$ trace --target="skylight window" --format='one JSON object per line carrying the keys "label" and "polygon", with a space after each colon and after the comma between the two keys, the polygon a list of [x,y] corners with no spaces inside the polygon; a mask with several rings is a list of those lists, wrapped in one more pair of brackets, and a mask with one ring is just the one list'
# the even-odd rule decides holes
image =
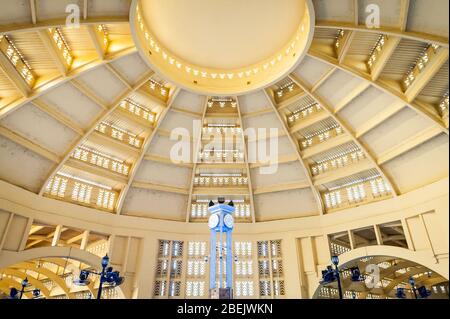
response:
{"label": "skylight window", "polygon": [[130,99],[126,99],[120,103],[120,107],[125,110],[149,122],[153,124],[155,122],[156,118],[156,114],[150,111],[150,110],[136,102],[135,102]]}
{"label": "skylight window", "polygon": [[128,144],[136,148],[140,148],[143,142],[142,139],[138,138],[135,134],[132,133],[122,129],[114,125],[104,122],[103,122],[96,126],[95,130],[98,132],[111,137],[115,139]]}
{"label": "skylight window", "polygon": [[345,31],[343,29],[339,29],[336,36],[335,45],[336,50],[340,49],[340,48],[342,45],[341,41],[342,41],[345,35]]}
{"label": "skylight window", "polygon": [[279,98],[282,98],[287,92],[291,93],[295,90],[296,86],[294,82],[292,80],[288,80],[288,81],[280,86],[276,92],[276,96]]}
{"label": "skylight window", "polygon": [[210,98],[207,103],[208,108],[212,108],[217,107],[222,109],[226,107],[236,108],[237,106],[237,102],[234,98],[226,97],[213,97],[215,98]]}
{"label": "skylight window", "polygon": [[336,192],[332,192],[325,194],[325,201],[327,208],[334,208],[338,207],[342,204],[342,200],[341,193],[340,191],[334,191]]}
{"label": "skylight window", "polygon": [[194,218],[206,218],[208,215],[208,204],[192,204],[191,209],[191,217]]}
{"label": "skylight window", "polygon": [[108,191],[101,189],[99,192],[97,199],[97,206],[100,207],[107,209],[112,210],[114,209],[114,205],[116,198],[116,194],[113,192]]}
{"label": "skylight window", "polygon": [[418,59],[413,67],[409,70],[405,76],[404,80],[403,80],[405,87],[406,90],[410,88],[417,78],[417,77],[425,68],[433,57],[441,47],[438,45],[434,44],[430,44],[422,53]]}
{"label": "skylight window", "polygon": [[201,175],[194,178],[194,186],[207,187],[233,186],[246,186],[248,183],[248,178],[241,175],[243,174],[235,174],[239,176],[231,174],[199,174]]}
{"label": "skylight window", "polygon": [[64,200],[78,203],[88,205],[94,208],[104,209],[110,211],[114,210],[117,197],[117,193],[107,186],[63,173],[58,173],[55,177],[50,180],[45,189],[45,195]]}
{"label": "skylight window", "polygon": [[313,104],[298,110],[292,113],[288,118],[289,123],[291,124],[301,119],[304,119],[322,110],[321,106],[317,103],[313,103]]}
{"label": "skylight window", "polygon": [[8,59],[15,68],[19,74],[25,81],[29,87],[33,87],[36,79],[31,67],[24,57],[9,37],[5,35],[0,35],[0,50]]}
{"label": "skylight window", "polygon": [[149,88],[156,93],[160,94],[163,97],[167,97],[167,96],[169,92],[168,88],[167,88],[162,84],[154,80],[150,80],[149,83]]}
{"label": "skylight window", "polygon": [[106,26],[102,24],[103,25],[98,25],[96,28],[96,32],[97,32],[101,41],[104,51],[107,51],[108,48],[110,43],[109,38],[108,30]]}
{"label": "skylight window", "polygon": [[244,159],[244,155],[243,151],[237,150],[205,150],[199,153],[199,159],[203,161],[204,162],[212,162],[210,163],[219,162],[234,162],[243,161]]}
{"label": "skylight window", "polygon": [[443,97],[439,105],[440,111],[443,116],[447,113],[448,115],[449,107],[449,93],[447,92]]}
{"label": "skylight window", "polygon": [[62,57],[65,62],[66,66],[70,68],[74,59],[71,50],[64,37],[60,28],[50,28],[49,31],[54,42]]}
{"label": "skylight window", "polygon": [[241,134],[243,130],[235,125],[227,124],[210,124],[203,128],[203,134],[225,134],[223,135],[230,134]]}
{"label": "skylight window", "polygon": [[[363,202],[367,202],[391,195],[392,191],[389,185],[384,179],[378,175],[358,179],[348,183],[329,189],[329,192],[324,194],[324,198],[326,206],[329,209],[343,208],[344,207]],[[340,192],[345,189],[344,193]]]}
{"label": "skylight window", "polygon": [[[78,182],[75,182],[74,185],[72,192],[72,200],[82,203],[84,203],[89,204],[91,200],[91,196],[93,188],[92,186]],[[102,192],[103,190],[99,191]]]}
{"label": "skylight window", "polygon": [[130,166],[124,163],[122,160],[116,159],[110,156],[96,151],[82,146],[75,149],[71,156],[72,158],[112,171],[123,175],[128,176],[130,168]]}
{"label": "skylight window", "polygon": [[312,172],[314,176],[316,176],[326,172],[347,166],[365,159],[366,157],[364,152],[359,150],[352,152],[352,150],[349,150],[348,153],[341,153],[337,154],[334,158],[320,163],[311,167]]}
{"label": "skylight window", "polygon": [[308,133],[300,143],[303,150],[310,147],[324,142],[330,139],[338,136],[343,134],[344,132],[342,128],[339,124],[335,124],[330,128],[326,128],[316,132],[309,134]]}
{"label": "skylight window", "polygon": [[381,55],[382,50],[388,39],[388,36],[384,35],[380,35],[380,36],[373,50],[367,63],[368,64],[370,69],[373,69],[374,66],[379,57],[380,53]]}
{"label": "skylight window", "polygon": [[389,185],[385,180],[381,179],[371,180],[370,183],[371,187],[373,196],[377,197],[389,194],[391,191],[391,189]]}

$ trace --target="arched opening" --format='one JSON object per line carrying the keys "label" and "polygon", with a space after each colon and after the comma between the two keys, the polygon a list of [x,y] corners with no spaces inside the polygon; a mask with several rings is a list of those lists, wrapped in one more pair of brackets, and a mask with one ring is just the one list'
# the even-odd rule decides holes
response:
{"label": "arched opening", "polygon": [[[410,282],[411,277],[414,281],[417,295],[417,288],[424,287],[431,293],[428,299],[448,299],[449,295],[449,282],[445,277],[433,270],[425,266],[414,261],[402,258],[389,256],[373,256],[359,257],[355,259],[349,260],[343,256],[345,258],[339,258],[342,262],[339,266],[343,298],[346,299],[397,299],[397,288],[403,289],[405,294],[404,297],[410,299],[415,299],[414,291]],[[339,294],[338,285],[337,281],[327,282],[322,281],[321,285],[317,289],[314,294],[313,299],[339,299]],[[358,281],[353,280],[351,269],[356,267],[360,270],[361,275]]]}
{"label": "arched opening", "polygon": [[[34,289],[39,289],[41,293],[40,298],[51,299],[95,299],[99,288],[99,277],[91,275],[88,284],[84,285],[77,285],[76,282],[82,270],[93,270],[98,271],[100,267],[100,258],[87,252],[75,249],[60,247],[46,247],[10,254],[7,259],[9,264],[5,266],[5,261],[0,262],[0,293],[0,299],[4,299],[8,298],[11,288],[15,288],[20,291],[21,287],[21,283],[26,277],[30,283],[22,299],[32,299],[33,297],[30,291]],[[102,299],[124,299],[125,297],[120,287],[113,287],[103,286]]]}

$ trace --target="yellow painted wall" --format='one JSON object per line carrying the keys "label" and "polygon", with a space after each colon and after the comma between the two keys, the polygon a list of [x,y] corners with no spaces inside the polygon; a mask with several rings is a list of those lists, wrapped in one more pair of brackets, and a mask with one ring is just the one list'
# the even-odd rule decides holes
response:
{"label": "yellow painted wall", "polygon": [[[277,221],[252,224],[237,224],[234,234],[234,241],[251,241],[253,245],[253,254],[256,255],[256,242],[262,240],[282,240],[282,248],[286,294],[286,298],[310,298],[317,289],[321,270],[329,264],[330,254],[328,244],[328,234],[357,229],[401,220],[407,237],[409,249],[383,246],[373,246],[356,249],[341,256],[343,262],[368,255],[383,255],[409,259],[425,266],[449,279],[448,267],[449,235],[448,178],[423,188],[396,198],[322,216]],[[0,182],[0,269],[25,260],[42,257],[55,253],[65,257],[67,249],[56,247],[42,248],[39,252],[23,251],[29,230],[34,220],[48,224],[69,227],[104,234],[110,237],[110,253],[112,265],[126,275],[126,281],[122,288],[127,298],[152,298],[158,243],[159,239],[187,241],[209,241],[209,231],[205,224],[182,223],[115,215],[41,197],[4,182]],[[255,295],[258,294],[257,260],[254,256],[254,279]],[[94,262],[99,258],[95,257],[90,262]],[[89,257],[79,255],[85,259]]]}

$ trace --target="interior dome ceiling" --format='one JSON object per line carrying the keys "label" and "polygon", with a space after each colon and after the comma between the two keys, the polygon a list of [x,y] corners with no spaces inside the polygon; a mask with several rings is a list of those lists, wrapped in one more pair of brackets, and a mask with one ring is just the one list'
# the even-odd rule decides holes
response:
{"label": "interior dome ceiling", "polygon": [[282,2],[270,0],[254,1],[246,1],[244,5],[238,1],[207,1],[199,0],[187,3],[179,0],[163,1],[149,1],[133,0],[131,8],[130,21],[133,38],[140,54],[150,67],[167,80],[181,87],[201,94],[222,95],[234,94],[239,95],[257,90],[272,84],[288,74],[302,59],[310,46],[314,30],[314,12],[311,0],[286,0]]}
{"label": "interior dome ceiling", "polygon": [[223,69],[239,69],[256,63],[269,58],[277,53],[279,49],[291,40],[301,22],[305,8],[304,0],[287,0],[283,1],[273,0],[248,0],[243,6],[240,0],[226,0],[216,1],[202,0],[188,1],[178,0],[158,1],[141,1],[142,11],[150,30],[167,49],[181,58],[194,64],[208,68]]}
{"label": "interior dome ceiling", "polygon": [[[80,28],[66,28],[66,1],[38,0],[33,8],[28,1],[0,1],[0,168],[1,188],[8,189],[13,185],[45,197],[91,208],[93,213],[111,213],[135,217],[187,222],[204,222],[205,203],[222,195],[239,205],[238,222],[258,222],[329,214],[398,197],[448,177],[448,9],[448,0],[437,0],[440,4],[429,8],[426,0],[402,0],[376,1],[382,12],[380,29],[369,29],[364,25],[367,0],[312,0],[315,13],[314,37],[306,55],[292,71],[277,80],[275,84],[238,96],[237,92],[220,97],[181,88],[176,82],[160,77],[137,50],[130,20],[131,1],[99,0],[78,1],[82,15]],[[278,128],[278,168],[274,174],[262,174],[260,169],[268,166],[264,161],[248,162],[248,152],[261,137],[243,140],[242,131],[249,128],[260,129]],[[174,128],[184,128],[190,147],[200,145],[201,162],[175,163],[170,158],[175,141],[169,138]],[[227,130],[239,140],[231,149],[205,149],[205,135],[194,137],[193,121],[201,121],[204,135],[211,130]],[[266,51],[252,52],[244,56],[249,59],[262,57],[283,42],[297,21],[293,18],[273,25],[271,30],[284,33],[278,38],[271,33],[257,39],[267,41]],[[166,29],[167,36],[160,39],[173,49],[200,59],[201,46],[185,51],[189,42],[172,44],[169,34],[190,20],[187,15]],[[233,27],[222,39],[243,41],[259,23],[235,37]],[[254,12],[249,20],[239,20],[235,26],[241,28],[260,17]],[[212,66],[220,61],[216,47],[208,64]],[[166,20],[163,15],[154,22],[157,27]],[[237,65],[237,54],[228,66]],[[281,4],[279,14],[287,14]],[[60,50],[56,41],[62,39]]]}

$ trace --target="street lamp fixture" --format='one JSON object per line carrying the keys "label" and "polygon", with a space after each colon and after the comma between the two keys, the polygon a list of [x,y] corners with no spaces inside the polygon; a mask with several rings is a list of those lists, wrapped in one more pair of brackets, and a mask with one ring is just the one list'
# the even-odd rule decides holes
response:
{"label": "street lamp fixture", "polygon": [[339,262],[339,257],[337,256],[332,256],[331,261],[332,262],[334,266],[338,266]]}
{"label": "street lamp fixture", "polygon": [[425,299],[429,297],[430,295],[431,297],[431,291],[429,290],[427,290],[425,286],[422,286],[417,289],[419,294],[420,299]]}
{"label": "street lamp fixture", "polygon": [[33,299],[38,299],[42,298],[40,289],[26,290],[26,287],[28,287],[29,283],[27,276],[21,283],[21,290],[19,291],[15,288],[11,288],[10,290],[10,294],[9,299],[22,299],[24,293],[31,292],[33,296]]}
{"label": "street lamp fixture", "polygon": [[342,285],[341,284],[340,273],[338,265],[339,265],[339,260],[338,256],[332,256],[331,260],[335,267],[335,274],[337,281],[338,285],[339,299],[343,299]]}
{"label": "street lamp fixture", "polygon": [[102,269],[100,273],[95,271],[89,270],[83,270],[80,272],[79,279],[75,280],[74,284],[81,286],[86,286],[90,284],[89,275],[95,275],[100,276],[100,280],[99,287],[97,295],[97,299],[101,299],[102,292],[104,284],[108,284],[111,287],[115,287],[119,286],[124,282],[124,278],[120,276],[120,271],[114,271],[112,267],[108,267],[110,259],[106,254],[101,261],[101,265]]}
{"label": "street lamp fixture", "polygon": [[332,266],[327,266],[327,269],[322,271],[322,281],[320,282],[322,285],[327,284],[333,283],[333,282],[337,281],[338,285],[339,299],[343,299],[343,294],[341,282],[341,272],[346,271],[350,271],[351,275],[351,280],[354,282],[358,282],[363,281],[363,277],[358,267],[353,267],[349,269],[339,269],[339,256],[331,256],[331,263],[335,266],[334,270]]}
{"label": "street lamp fixture", "polygon": [[409,284],[411,285],[414,295],[415,299],[418,299],[416,286],[415,285],[415,281],[413,277],[410,277],[409,280]]}
{"label": "street lamp fixture", "polygon": [[396,297],[400,299],[404,299],[406,298],[405,289],[401,287],[398,287],[396,293]]}

